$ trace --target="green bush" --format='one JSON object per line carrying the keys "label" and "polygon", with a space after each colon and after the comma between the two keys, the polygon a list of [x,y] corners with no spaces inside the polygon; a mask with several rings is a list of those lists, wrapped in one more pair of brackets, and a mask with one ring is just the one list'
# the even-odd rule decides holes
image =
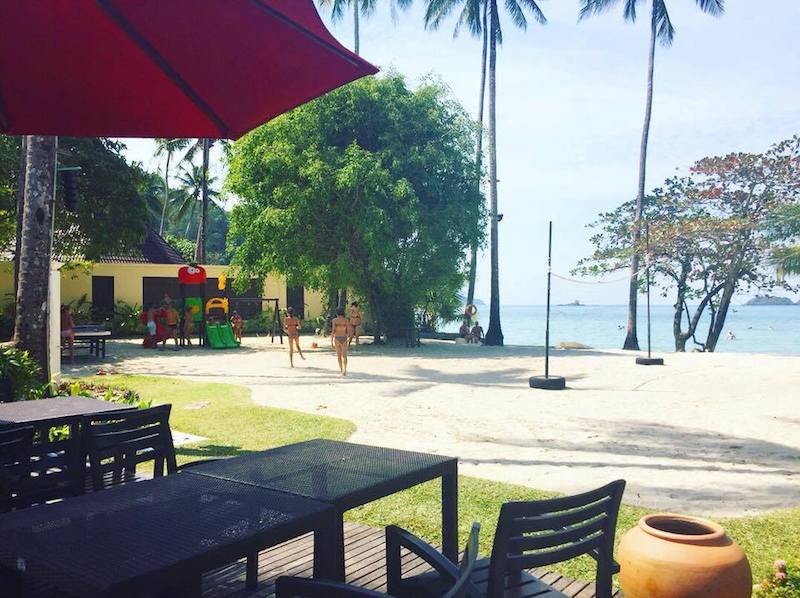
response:
{"label": "green bush", "polygon": [[15,305],[13,301],[5,304],[0,308],[0,341],[7,341],[12,338],[14,330],[14,319]]}
{"label": "green bush", "polygon": [[114,388],[101,384],[97,384],[78,381],[65,381],[59,383],[54,389],[55,396],[83,396],[96,399],[133,406],[142,409],[151,407],[152,401],[143,399],[138,392],[131,389]]}
{"label": "green bush", "polygon": [[259,334],[268,333],[272,330],[273,324],[273,310],[269,309],[266,309],[254,317],[244,320],[243,325],[243,334]]}
{"label": "green bush", "polygon": [[143,336],[146,332],[146,326],[141,321],[142,308],[137,305],[131,305],[123,301],[118,301],[115,305],[115,310],[114,315],[111,321],[111,327],[113,335],[118,337],[133,336]]}
{"label": "green bush", "polygon": [[0,354],[0,378],[8,380],[11,382],[13,401],[24,400],[39,398],[45,393],[40,380],[41,371],[37,362],[29,356],[28,352],[13,348],[4,348]]}

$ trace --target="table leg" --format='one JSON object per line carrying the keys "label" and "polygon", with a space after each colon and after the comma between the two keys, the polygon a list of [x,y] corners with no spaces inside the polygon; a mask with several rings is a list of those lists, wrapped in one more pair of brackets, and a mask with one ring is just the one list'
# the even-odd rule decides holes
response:
{"label": "table leg", "polygon": [[100,341],[102,344],[102,359],[105,360],[106,358],[106,339],[104,338]]}
{"label": "table leg", "polygon": [[344,550],[344,525],[342,513],[336,512],[322,525],[314,532],[314,568],[313,577],[338,581],[344,581],[345,577]]}
{"label": "table leg", "polygon": [[451,470],[442,476],[442,549],[444,556],[454,563],[458,563],[458,487],[457,464],[454,464]]}
{"label": "table leg", "polygon": [[246,561],[246,590],[253,590],[257,589],[258,583],[258,572],[259,554],[258,551],[248,554]]}

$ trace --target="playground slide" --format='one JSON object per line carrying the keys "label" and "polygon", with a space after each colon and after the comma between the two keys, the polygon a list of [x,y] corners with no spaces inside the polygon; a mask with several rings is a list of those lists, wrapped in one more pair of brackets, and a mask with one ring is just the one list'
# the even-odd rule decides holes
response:
{"label": "playground slide", "polygon": [[213,348],[235,348],[239,347],[239,343],[235,341],[231,325],[226,323],[227,324],[207,324],[206,329],[209,346]]}

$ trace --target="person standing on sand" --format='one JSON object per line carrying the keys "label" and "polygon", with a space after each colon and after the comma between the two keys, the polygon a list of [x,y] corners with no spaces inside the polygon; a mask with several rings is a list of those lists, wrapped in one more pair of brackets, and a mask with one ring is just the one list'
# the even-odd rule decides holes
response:
{"label": "person standing on sand", "polygon": [[350,306],[349,311],[349,322],[351,329],[348,341],[349,345],[352,341],[355,338],[356,345],[359,345],[359,330],[362,320],[362,314],[357,302],[353,302]]}
{"label": "person standing on sand", "polygon": [[232,314],[231,320],[231,324],[234,335],[235,340],[241,344],[242,340],[243,322],[242,316],[235,309]]}
{"label": "person standing on sand", "polygon": [[288,335],[290,363],[291,367],[294,367],[293,360],[294,347],[296,347],[298,352],[303,360],[305,360],[299,344],[299,331],[301,324],[300,320],[294,315],[294,307],[287,307],[287,315],[284,319],[283,324],[283,331]]}
{"label": "person standing on sand", "polygon": [[183,325],[182,334],[183,338],[188,346],[192,346],[191,337],[193,333],[193,313],[190,306],[186,305],[184,312]]}
{"label": "person standing on sand", "polygon": [[347,354],[349,346],[349,339],[352,333],[351,326],[347,319],[344,317],[345,311],[343,307],[337,308],[337,317],[332,320],[331,325],[331,342],[335,349],[339,366],[342,376],[346,376],[347,368]]}
{"label": "person standing on sand", "polygon": [[[165,312],[166,322],[169,332],[167,336],[171,335],[174,340],[175,350],[178,350],[178,331],[179,315],[177,311],[173,306],[171,302],[165,305]],[[167,337],[164,338],[164,345],[166,347]]]}

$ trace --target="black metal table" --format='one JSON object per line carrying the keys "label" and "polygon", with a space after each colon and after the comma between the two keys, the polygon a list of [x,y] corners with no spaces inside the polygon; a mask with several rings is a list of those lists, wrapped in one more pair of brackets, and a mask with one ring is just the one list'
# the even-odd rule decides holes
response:
{"label": "black metal table", "polygon": [[54,596],[60,591],[69,596],[133,596],[141,594],[179,596],[200,594],[202,573],[268,547],[310,532],[315,532],[315,575],[330,577],[332,560],[326,556],[335,543],[337,522],[334,509],[325,503],[226,480],[180,474],[120,486],[53,504],[36,506],[0,516],[0,588],[14,588],[8,595]]}
{"label": "black metal table", "polygon": [[[0,404],[0,427],[23,425],[32,426],[35,433],[34,452],[37,474],[32,480],[32,486],[29,493],[35,503],[79,494],[83,491],[86,466],[80,431],[80,423],[83,416],[132,410],[133,406],[79,396],[70,396]],[[68,435],[50,436],[50,429],[63,426],[68,426]]]}
{"label": "black metal table", "polygon": [[457,458],[335,441],[317,439],[238,457],[201,464],[185,471],[181,475],[201,476],[233,481],[322,501],[335,507],[337,518],[335,565],[336,579],[344,579],[344,547],[343,512],[438,477],[442,477],[442,548],[445,556],[456,563],[458,554],[457,541]]}
{"label": "black metal table", "polygon": [[73,346],[88,346],[89,350],[89,355],[102,359],[106,359],[106,340],[112,337],[112,333],[101,326],[86,325],[88,326],[74,326],[74,337]]}

